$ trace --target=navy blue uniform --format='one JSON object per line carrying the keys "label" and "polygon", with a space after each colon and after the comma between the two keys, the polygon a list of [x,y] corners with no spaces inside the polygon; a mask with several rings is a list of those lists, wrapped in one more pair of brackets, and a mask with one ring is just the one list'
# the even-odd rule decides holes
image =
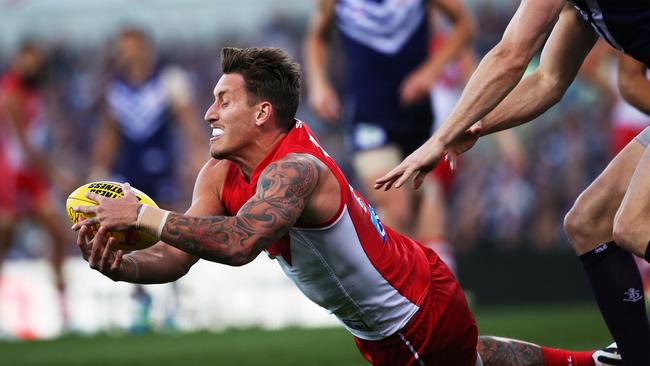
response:
{"label": "navy blue uniform", "polygon": [[346,56],[346,89],[344,95],[344,124],[354,132],[350,136],[353,149],[357,151],[375,148],[390,144],[398,144],[404,154],[408,154],[424,143],[431,132],[433,117],[429,98],[415,105],[403,108],[400,104],[399,89],[406,76],[427,60],[428,54],[429,33],[426,0],[339,0],[336,5],[336,25],[341,36]]}
{"label": "navy blue uniform", "polygon": [[114,78],[108,86],[106,94],[106,103],[109,111],[118,126],[121,144],[112,169],[114,179],[128,182],[133,186],[145,192],[158,202],[174,203],[178,197],[178,191],[174,157],[176,149],[174,142],[170,97],[161,79],[161,73],[158,69],[152,76],[143,83],[138,85],[133,85],[118,77]]}
{"label": "navy blue uniform", "polygon": [[599,35],[614,47],[621,51],[650,66],[650,3],[646,0],[571,0],[584,19],[589,22]]}

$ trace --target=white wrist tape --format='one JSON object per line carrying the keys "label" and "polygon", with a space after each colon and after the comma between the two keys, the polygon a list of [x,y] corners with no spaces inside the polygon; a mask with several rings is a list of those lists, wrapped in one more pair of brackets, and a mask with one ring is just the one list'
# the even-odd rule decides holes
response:
{"label": "white wrist tape", "polygon": [[160,240],[163,227],[166,222],[169,215],[170,211],[165,210],[147,205],[142,204],[139,211],[136,223],[136,229],[144,231],[156,236]]}

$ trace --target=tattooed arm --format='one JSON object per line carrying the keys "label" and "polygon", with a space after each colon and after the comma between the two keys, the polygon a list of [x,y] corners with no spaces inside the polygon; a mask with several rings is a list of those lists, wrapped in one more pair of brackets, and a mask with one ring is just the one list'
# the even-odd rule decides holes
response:
{"label": "tattooed arm", "polygon": [[[87,197],[97,202],[98,206],[82,206],[75,209],[93,217],[73,226],[73,230],[81,230],[79,244],[82,251],[92,267],[114,279],[136,282],[162,282],[170,277],[168,271],[169,263],[157,259],[152,255],[154,248],[164,246],[191,259],[184,268],[188,268],[199,258],[236,266],[250,262],[265,248],[287,233],[301,215],[308,222],[324,222],[335,214],[338,207],[339,187],[334,176],[321,161],[310,155],[302,154],[289,154],[284,158],[269,165],[259,177],[256,194],[244,204],[236,216],[206,216],[223,214],[223,208],[217,193],[223,184],[223,174],[205,178],[205,174],[200,174],[197,183],[207,193],[199,195],[204,198],[192,204],[202,209],[189,211],[184,215],[140,205],[133,191],[127,185],[123,186],[125,197],[120,199],[111,199],[88,192]],[[140,251],[128,256],[135,261],[121,261],[121,254],[113,254],[110,241],[90,239],[81,227],[100,224],[103,231],[141,229],[160,236],[162,242],[148,250]],[[153,220],[146,225],[139,225],[136,211],[139,207],[141,212],[153,212]],[[146,263],[146,269],[139,266]]]}
{"label": "tattooed arm", "polygon": [[162,230],[161,240],[183,251],[204,259],[236,266],[243,265],[250,262],[265,248],[287,233],[301,215],[319,184],[323,172],[326,168],[322,162],[312,156],[303,154],[291,154],[269,165],[260,176],[255,194],[240,210],[236,216],[192,217],[174,213],[170,214]]}
{"label": "tattooed arm", "polygon": [[477,345],[477,350],[485,366],[543,366],[543,353],[540,346],[530,343],[506,338],[486,336],[480,336]]}
{"label": "tattooed arm", "polygon": [[[102,235],[93,236],[89,229],[90,219],[77,227],[78,231],[77,243],[83,256],[88,262],[89,266],[115,281],[122,281],[147,284],[156,283],[162,283],[174,281],[186,274],[197,261],[197,257],[165,243],[160,242],[149,248],[125,254],[120,251],[111,250],[109,241]],[[219,199],[218,193],[228,168],[228,163],[210,159],[199,172],[194,189],[192,203],[186,214],[191,215],[218,215],[224,213],[224,209]],[[135,211],[138,201],[134,198],[134,203],[129,203],[127,199],[113,200],[94,197],[102,202],[118,206],[113,212]],[[110,210],[103,210],[98,216],[106,215],[105,211]]]}

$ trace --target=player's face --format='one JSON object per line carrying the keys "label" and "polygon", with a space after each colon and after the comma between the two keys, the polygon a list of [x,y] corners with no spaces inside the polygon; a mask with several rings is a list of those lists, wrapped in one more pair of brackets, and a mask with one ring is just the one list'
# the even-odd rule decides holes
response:
{"label": "player's face", "polygon": [[44,62],[43,55],[37,50],[25,50],[16,59],[14,67],[24,84],[28,86],[38,86],[41,82],[44,76]]}
{"label": "player's face", "polygon": [[259,111],[257,104],[249,105],[244,79],[241,74],[234,73],[232,74],[224,74],[219,80],[214,90],[215,100],[206,112],[205,119],[210,125],[212,129],[212,136],[210,140],[210,152],[212,157],[218,159],[226,159],[235,156],[253,142],[256,132],[255,117]]}
{"label": "player's face", "polygon": [[134,35],[127,35],[121,37],[116,44],[115,53],[116,62],[118,67],[123,70],[127,70],[138,65],[146,64],[150,62],[151,47],[145,39]]}

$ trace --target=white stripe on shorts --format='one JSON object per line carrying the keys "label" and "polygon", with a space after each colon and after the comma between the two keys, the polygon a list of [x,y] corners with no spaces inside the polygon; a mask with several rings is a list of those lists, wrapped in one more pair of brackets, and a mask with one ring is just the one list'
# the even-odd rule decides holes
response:
{"label": "white stripe on shorts", "polygon": [[415,360],[417,361],[418,365],[422,366],[426,366],[423,360],[421,360],[419,355],[410,342],[399,332],[398,333],[398,334],[403,342],[404,342],[413,355]]}

